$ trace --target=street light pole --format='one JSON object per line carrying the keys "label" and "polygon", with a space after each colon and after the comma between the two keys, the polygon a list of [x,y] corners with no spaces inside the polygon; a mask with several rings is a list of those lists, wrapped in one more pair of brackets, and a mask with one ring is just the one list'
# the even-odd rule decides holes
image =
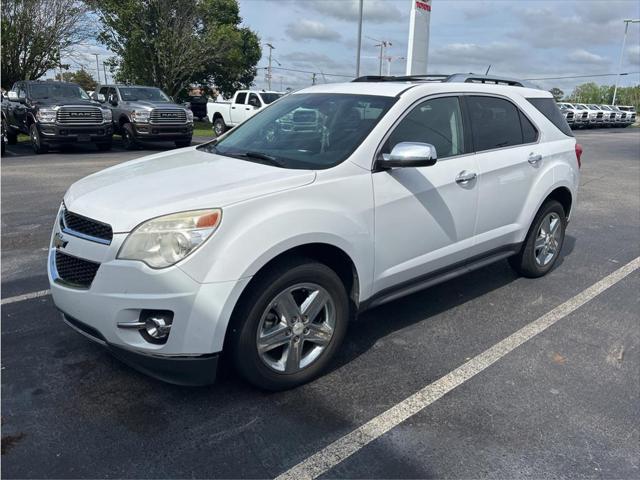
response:
{"label": "street light pole", "polygon": [[359,16],[358,29],[357,48],[356,71],[356,78],[360,76],[360,70],[361,48],[362,33],[363,13],[363,0],[359,0]]}
{"label": "street light pole", "polygon": [[269,48],[268,67],[267,76],[268,86],[268,90],[271,90],[272,68],[272,50],[276,48],[271,44],[269,43],[264,44]]}
{"label": "street light pole", "polygon": [[627,35],[628,29],[630,23],[640,23],[640,19],[626,19],[622,21],[624,21],[625,25],[625,29],[624,33],[622,46],[619,59],[618,72],[616,78],[614,89],[614,93],[612,103],[615,107],[616,101],[618,84],[619,82],[619,78],[622,72],[622,66]]}
{"label": "street light pole", "polygon": [[96,58],[96,65],[97,81],[99,85],[101,82],[100,76],[99,61],[99,54],[94,54]]}

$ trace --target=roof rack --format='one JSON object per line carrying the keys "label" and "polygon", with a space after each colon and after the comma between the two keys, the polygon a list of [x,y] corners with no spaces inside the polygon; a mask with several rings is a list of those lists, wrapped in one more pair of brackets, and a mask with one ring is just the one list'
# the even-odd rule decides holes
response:
{"label": "roof rack", "polygon": [[354,79],[353,82],[435,82],[450,83],[454,82],[459,83],[475,83],[504,85],[522,87],[536,87],[525,81],[504,77],[497,76],[479,75],[471,73],[466,74],[462,73],[458,73],[450,75],[442,75],[438,74],[426,75],[390,76],[365,76]]}

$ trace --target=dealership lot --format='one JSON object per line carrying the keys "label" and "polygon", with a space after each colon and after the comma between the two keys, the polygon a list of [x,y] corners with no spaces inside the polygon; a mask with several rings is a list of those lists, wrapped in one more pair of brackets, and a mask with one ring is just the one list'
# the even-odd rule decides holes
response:
{"label": "dealership lot", "polygon": [[[538,281],[516,277],[505,261],[366,313],[351,324],[342,352],[327,375],[301,388],[277,394],[260,392],[226,374],[211,388],[185,388],[168,385],[136,373],[64,325],[48,296],[6,303],[2,309],[2,384],[3,472],[5,477],[133,477],[142,478],[189,477],[271,477],[279,475],[468,361],[640,256],[640,128],[577,131],[576,136],[584,148],[581,190],[558,268]],[[323,469],[326,478],[451,477],[638,477],[640,444],[637,417],[640,410],[640,328],[638,320],[640,273],[636,270],[555,324],[341,462]],[[47,289],[45,263],[51,225],[64,191],[75,179],[151,151],[97,153],[90,147],[36,157],[23,144],[10,147],[11,154],[2,160],[2,298],[6,299]]]}

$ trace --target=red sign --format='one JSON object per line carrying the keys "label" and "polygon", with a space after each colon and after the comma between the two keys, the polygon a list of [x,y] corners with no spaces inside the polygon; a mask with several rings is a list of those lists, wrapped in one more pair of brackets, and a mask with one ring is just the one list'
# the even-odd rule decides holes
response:
{"label": "red sign", "polygon": [[430,4],[431,0],[416,0],[416,9],[421,10],[423,10],[429,12],[431,11],[431,6]]}

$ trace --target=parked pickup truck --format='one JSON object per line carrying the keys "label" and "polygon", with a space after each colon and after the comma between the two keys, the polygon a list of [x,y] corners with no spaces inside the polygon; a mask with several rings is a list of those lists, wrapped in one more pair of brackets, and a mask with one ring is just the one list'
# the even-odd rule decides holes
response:
{"label": "parked pickup truck", "polygon": [[619,110],[626,113],[625,124],[624,126],[626,127],[635,123],[636,119],[636,111],[634,106],[616,106]]}
{"label": "parked pickup truck", "polygon": [[234,96],[230,102],[211,102],[207,104],[207,116],[213,125],[213,129],[216,135],[221,135],[227,130],[241,123],[282,96],[282,93],[269,91],[259,91],[241,90],[236,92]]}
{"label": "parked pickup truck", "polygon": [[111,111],[90,99],[87,93],[78,85],[74,83],[45,81],[20,81],[15,83],[6,100],[2,102],[2,119],[8,144],[15,144],[19,133],[29,134],[33,150],[38,154],[47,152],[51,146],[84,142],[96,144],[99,150],[111,149],[113,132]]}
{"label": "parked pickup truck", "polygon": [[110,108],[113,113],[113,120],[115,132],[121,135],[125,148],[132,150],[137,148],[139,141],[173,141],[177,147],[185,147],[191,145],[193,129],[193,111],[177,104],[159,88],[146,86],[124,85],[99,85],[96,90],[95,98]]}

